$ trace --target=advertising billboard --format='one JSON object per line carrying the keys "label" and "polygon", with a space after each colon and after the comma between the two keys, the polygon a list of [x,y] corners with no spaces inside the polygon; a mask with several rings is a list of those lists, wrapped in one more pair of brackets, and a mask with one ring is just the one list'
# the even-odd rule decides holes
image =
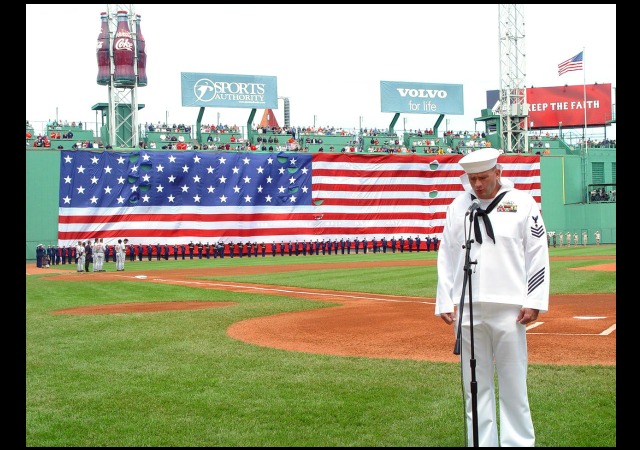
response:
{"label": "advertising billboard", "polygon": [[[552,129],[559,128],[561,123],[562,128],[581,128],[585,126],[585,109],[586,115],[587,127],[597,127],[606,126],[608,121],[612,119],[612,90],[610,82],[603,84],[597,84],[530,88],[526,88],[527,102],[529,106],[528,120],[530,129]],[[499,90],[487,91],[487,107],[499,115]]]}
{"label": "advertising billboard", "polygon": [[424,114],[445,114],[464,115],[463,85],[407,82],[380,81],[381,99],[381,112]]}
{"label": "advertising billboard", "polygon": [[277,109],[277,77],[271,76],[223,74],[181,72],[181,84],[182,106],[207,107],[244,108],[269,109]]}

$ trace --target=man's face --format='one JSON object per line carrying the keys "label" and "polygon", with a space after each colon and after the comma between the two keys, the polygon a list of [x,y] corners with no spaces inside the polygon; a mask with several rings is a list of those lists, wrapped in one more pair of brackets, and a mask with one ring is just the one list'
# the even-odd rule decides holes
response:
{"label": "man's face", "polygon": [[483,172],[468,174],[468,178],[471,186],[476,196],[480,199],[489,199],[493,198],[499,189],[500,185],[499,183],[500,171],[497,167],[493,168]]}

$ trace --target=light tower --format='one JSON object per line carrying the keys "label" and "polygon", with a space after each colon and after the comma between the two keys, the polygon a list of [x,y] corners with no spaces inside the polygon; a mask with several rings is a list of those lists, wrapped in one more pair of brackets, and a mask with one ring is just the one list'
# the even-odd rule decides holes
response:
{"label": "light tower", "polygon": [[[137,83],[123,85],[115,83],[112,75],[108,90],[108,121],[109,141],[112,147],[119,147],[132,148],[136,147],[139,141]],[[109,22],[110,48],[113,48],[118,22],[117,15],[119,11],[126,11],[129,27],[134,44],[134,52],[137,63],[137,52],[136,35],[138,31],[136,25],[136,16],[133,4],[107,4],[107,13]],[[112,61],[111,68],[116,67],[111,54]]]}
{"label": "light tower", "polygon": [[284,105],[284,127],[289,129],[290,125],[290,101],[289,97],[278,97],[278,99],[283,99]]}
{"label": "light tower", "polygon": [[499,4],[500,78],[500,106],[501,136],[502,145],[505,152],[528,152],[528,108],[525,83],[526,73],[526,61],[523,5],[511,4]]}

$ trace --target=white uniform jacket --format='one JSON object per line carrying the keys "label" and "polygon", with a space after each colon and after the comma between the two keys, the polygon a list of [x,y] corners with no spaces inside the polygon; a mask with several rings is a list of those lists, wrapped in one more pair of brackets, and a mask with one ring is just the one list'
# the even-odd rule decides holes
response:
{"label": "white uniform jacket", "polygon": [[[495,242],[487,236],[483,221],[479,219],[483,243],[472,242],[469,260],[478,262],[471,266],[472,301],[518,305],[546,312],[548,308],[550,273],[546,232],[539,208],[534,198],[528,193],[513,188],[513,183],[506,178],[500,177],[501,187],[499,193],[509,191],[488,215],[495,235]],[[438,275],[435,315],[454,311],[454,305],[458,305],[462,295],[466,249],[463,248],[471,226],[471,238],[475,240],[472,224],[466,214],[472,202],[472,190],[464,174],[461,178],[466,192],[458,196],[448,207],[437,263]],[[486,208],[490,202],[481,200],[481,208]],[[468,283],[465,287],[465,302],[468,302]]]}

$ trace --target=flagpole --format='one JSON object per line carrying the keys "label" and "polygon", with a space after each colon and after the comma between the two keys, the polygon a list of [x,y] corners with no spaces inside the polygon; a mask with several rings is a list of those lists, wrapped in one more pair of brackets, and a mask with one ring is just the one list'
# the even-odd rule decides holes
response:
{"label": "flagpole", "polygon": [[582,157],[583,163],[583,189],[585,189],[585,200],[588,204],[589,190],[586,184],[587,182],[587,161],[588,155],[587,132],[587,113],[586,90],[586,66],[584,60],[584,55],[585,47],[583,47],[582,59],[583,77],[583,99],[584,121],[584,130],[583,137],[584,153]]}
{"label": "flagpole", "polygon": [[584,129],[583,144],[584,142],[585,155],[589,154],[588,153],[587,134],[587,110],[586,87],[586,68],[584,55],[585,47],[583,47],[583,56],[582,60],[583,70],[583,93],[584,101],[583,105],[584,113]]}

